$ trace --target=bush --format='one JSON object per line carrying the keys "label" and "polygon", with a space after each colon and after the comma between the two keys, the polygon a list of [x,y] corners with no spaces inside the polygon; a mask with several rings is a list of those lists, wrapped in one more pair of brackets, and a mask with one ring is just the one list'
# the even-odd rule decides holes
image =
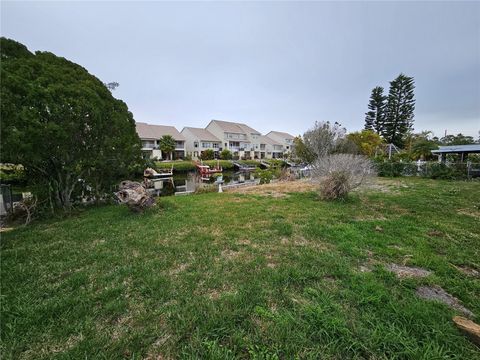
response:
{"label": "bush", "polygon": [[27,180],[23,166],[19,165],[8,164],[4,164],[0,166],[0,182],[2,183],[16,185],[26,185]]}
{"label": "bush", "polygon": [[378,176],[385,177],[398,177],[406,174],[405,173],[406,169],[412,171],[412,164],[415,168],[415,164],[392,161],[376,161],[375,166]]}
{"label": "bush", "polygon": [[231,160],[232,158],[232,154],[230,150],[226,149],[222,150],[220,154],[220,158],[223,160]]}
{"label": "bush", "polygon": [[169,169],[173,166],[174,171],[181,172],[185,172],[192,171],[196,170],[195,163],[191,161],[183,161],[179,160],[181,161],[160,162],[156,162],[154,168],[158,171],[164,169]]}
{"label": "bush", "polygon": [[279,178],[280,174],[280,170],[275,168],[271,168],[267,169],[257,169],[255,172],[255,177],[260,179],[260,184],[266,184],[270,183],[273,179],[278,178]]}
{"label": "bush", "polygon": [[215,158],[215,154],[213,150],[212,149],[208,149],[203,151],[202,152],[200,158],[203,160],[213,160]]}
{"label": "bush", "polygon": [[210,160],[208,161],[204,161],[203,163],[211,167],[215,167],[218,163],[222,168],[224,170],[230,170],[234,168],[233,164],[231,161],[225,160]]}
{"label": "bush", "polygon": [[443,163],[431,163],[427,168],[427,170],[423,176],[435,179],[456,180],[463,179],[467,177],[467,169],[466,164],[451,164],[447,165]]}
{"label": "bush", "polygon": [[334,154],[319,158],[314,162],[312,172],[312,178],[320,183],[320,194],[322,198],[327,200],[344,199],[347,197],[350,191],[364,183],[368,177],[375,175],[375,169],[371,161],[367,158],[363,156],[348,154]]}

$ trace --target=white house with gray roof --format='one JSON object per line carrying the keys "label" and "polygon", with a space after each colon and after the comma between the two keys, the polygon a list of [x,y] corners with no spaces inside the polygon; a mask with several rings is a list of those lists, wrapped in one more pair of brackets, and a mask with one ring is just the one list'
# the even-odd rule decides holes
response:
{"label": "white house with gray roof", "polygon": [[293,139],[294,141],[294,136],[284,132],[275,131],[271,131],[265,136],[267,137],[278,143],[282,145],[282,150],[283,154],[282,155],[290,153],[294,144]]}
{"label": "white house with gray roof", "polygon": [[212,120],[205,129],[221,140],[222,144],[221,149],[227,149],[231,151],[233,155],[242,159],[266,158],[266,144],[262,140],[262,136],[260,132],[242,123],[238,123],[219,120]]}
{"label": "white house with gray roof", "polygon": [[184,127],[181,132],[185,139],[185,146],[186,154],[191,156],[195,160],[199,159],[205,150],[212,150],[215,154],[215,158],[219,157],[220,150],[222,147],[222,141],[206,129],[201,128],[189,127]]}
{"label": "white house with gray roof", "polygon": [[146,157],[154,159],[167,159],[171,154],[162,154],[159,145],[159,141],[164,135],[168,135],[172,136],[176,143],[175,151],[172,154],[174,159],[183,159],[185,156],[185,138],[174,126],[156,125],[140,122],[136,122],[136,131],[142,142],[142,151]]}

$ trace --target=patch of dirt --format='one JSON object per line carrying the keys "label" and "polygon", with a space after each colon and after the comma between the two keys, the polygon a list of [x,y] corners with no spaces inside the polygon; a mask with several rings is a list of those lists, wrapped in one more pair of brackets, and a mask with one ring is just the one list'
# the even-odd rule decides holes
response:
{"label": "patch of dirt", "polygon": [[372,269],[369,267],[365,265],[361,265],[359,268],[359,272],[365,273],[372,272]]}
{"label": "patch of dirt", "polygon": [[188,264],[182,263],[183,264],[178,264],[177,266],[173,268],[169,271],[169,275],[174,276],[179,274],[184,271],[188,266]]}
{"label": "patch of dirt", "polygon": [[469,267],[467,266],[458,266],[451,264],[452,266],[460,272],[466,275],[474,277],[480,277],[480,271],[477,270]]}
{"label": "patch of dirt", "polygon": [[392,272],[396,274],[398,278],[418,277],[419,278],[425,277],[430,275],[432,272],[428,270],[417,267],[411,267],[402,265],[392,264],[388,264],[386,267],[387,270]]}
{"label": "patch of dirt", "polygon": [[444,235],[444,233],[438,230],[433,229],[433,230],[428,231],[427,234],[428,236],[433,237],[443,237]]}
{"label": "patch of dirt", "polygon": [[241,253],[239,251],[235,251],[228,249],[221,251],[221,257],[229,260],[237,258]]}
{"label": "patch of dirt", "polygon": [[455,310],[459,311],[465,315],[469,317],[473,317],[474,315],[473,313],[462,305],[461,304],[460,300],[446,292],[444,289],[438,286],[422,286],[417,288],[416,293],[418,297],[428,300],[435,300],[443,303]]}
{"label": "patch of dirt", "polygon": [[230,287],[224,284],[221,288],[217,288],[209,289],[205,292],[205,296],[209,298],[211,300],[215,300],[219,299],[222,295],[230,293],[231,294],[236,294],[236,291],[234,290]]}
{"label": "patch of dirt", "polygon": [[480,211],[473,209],[458,209],[457,212],[459,214],[468,216],[473,217],[477,219],[480,219]]}
{"label": "patch of dirt", "polygon": [[297,180],[295,181],[280,181],[273,183],[247,187],[241,188],[242,187],[225,190],[232,193],[247,194],[251,194],[265,196],[269,196],[277,198],[287,196],[288,193],[294,193],[316,191],[316,185],[308,180]]}
{"label": "patch of dirt", "polygon": [[353,221],[360,221],[358,222],[367,221],[385,221],[388,219],[381,215],[358,215],[360,216],[355,216],[353,219]]}

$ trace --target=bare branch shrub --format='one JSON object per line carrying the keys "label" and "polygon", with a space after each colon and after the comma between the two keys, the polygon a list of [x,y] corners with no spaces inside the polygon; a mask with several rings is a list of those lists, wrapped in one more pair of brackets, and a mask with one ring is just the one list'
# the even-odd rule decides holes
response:
{"label": "bare branch shrub", "polygon": [[310,164],[314,162],[318,158],[324,157],[331,154],[338,153],[347,153],[354,154],[358,153],[358,146],[345,136],[346,132],[346,129],[336,122],[335,123],[325,122],[316,122],[314,126],[306,132],[304,133],[303,138],[297,138],[295,145],[295,156],[304,161]]}
{"label": "bare branch shrub", "polygon": [[13,212],[13,216],[16,218],[25,218],[25,222],[24,225],[28,225],[31,222],[37,206],[37,198],[35,197],[29,197],[20,201],[14,205]]}
{"label": "bare branch shrub", "polygon": [[363,184],[368,178],[375,175],[374,167],[371,161],[364,156],[348,154],[333,154],[318,158],[313,165],[312,174],[312,179],[319,182],[320,186],[320,194],[322,198],[328,200],[343,199],[347,197],[349,192]]}

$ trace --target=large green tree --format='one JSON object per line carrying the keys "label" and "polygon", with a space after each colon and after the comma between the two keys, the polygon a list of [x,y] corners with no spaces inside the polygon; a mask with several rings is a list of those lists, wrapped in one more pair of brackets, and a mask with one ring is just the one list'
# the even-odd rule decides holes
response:
{"label": "large green tree", "polygon": [[456,135],[447,135],[441,138],[440,141],[442,145],[464,145],[475,144],[475,139],[471,136],[467,136],[460,133]]}
{"label": "large green tree", "polygon": [[350,133],[347,135],[347,139],[354,143],[357,147],[361,155],[365,155],[371,157],[375,155],[381,148],[384,143],[383,138],[377,133],[371,130],[361,130],[363,131]]}
{"label": "large green tree", "polygon": [[365,115],[365,130],[373,130],[378,133],[381,133],[383,129],[385,118],[385,107],[387,98],[384,94],[384,88],[380,86],[376,86],[372,91],[368,107],[369,111]]}
{"label": "large green tree", "polygon": [[128,174],[141,160],[140,141],[136,133],[134,120],[125,103],[115,98],[103,83],[81,66],[48,52],[31,53],[24,45],[9,39],[1,38],[1,113],[2,125],[1,130],[2,146],[1,161],[22,164],[25,168],[28,180],[39,189],[38,194],[43,194],[52,207],[70,209],[73,201],[73,195],[82,185],[88,185],[98,192],[111,190],[112,181]]}
{"label": "large green tree", "polygon": [[168,154],[169,159],[172,159],[172,152],[175,150],[176,146],[176,142],[172,136],[170,135],[165,135],[160,138],[159,143],[159,147],[162,152],[162,156],[163,158],[163,153]]}
{"label": "large green tree", "polygon": [[415,86],[413,77],[409,77],[401,73],[397,78],[390,82],[390,86],[386,110],[384,125],[381,133],[387,142],[388,143],[392,143],[399,147],[403,147],[405,138],[412,129],[413,127],[414,111],[415,107],[414,90]]}

